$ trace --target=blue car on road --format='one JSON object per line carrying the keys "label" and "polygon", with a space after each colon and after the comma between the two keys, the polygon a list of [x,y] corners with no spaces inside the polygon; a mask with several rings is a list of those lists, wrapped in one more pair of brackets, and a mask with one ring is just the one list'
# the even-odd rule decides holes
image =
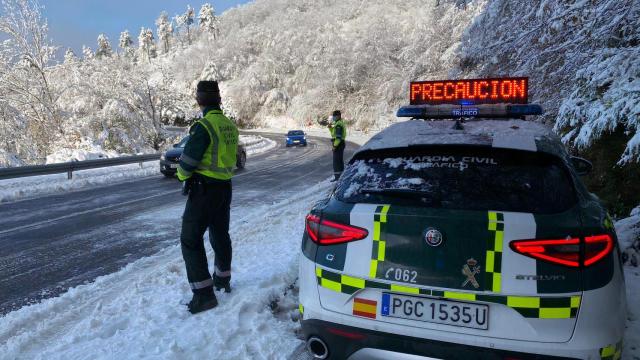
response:
{"label": "blue car on road", "polygon": [[292,130],[287,133],[286,138],[286,147],[302,145],[300,146],[307,146],[307,142],[305,133],[301,130]]}

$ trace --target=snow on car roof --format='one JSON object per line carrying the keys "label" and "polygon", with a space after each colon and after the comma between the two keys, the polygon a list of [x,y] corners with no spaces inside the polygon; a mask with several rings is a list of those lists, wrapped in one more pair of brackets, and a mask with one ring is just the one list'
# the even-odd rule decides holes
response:
{"label": "snow on car roof", "polygon": [[560,155],[566,152],[559,139],[550,128],[540,123],[522,120],[489,120],[474,120],[463,123],[463,130],[454,129],[455,121],[446,121],[412,120],[397,123],[390,126],[373,137],[358,150],[356,154],[366,151],[425,145],[474,145],[530,151],[540,151]]}

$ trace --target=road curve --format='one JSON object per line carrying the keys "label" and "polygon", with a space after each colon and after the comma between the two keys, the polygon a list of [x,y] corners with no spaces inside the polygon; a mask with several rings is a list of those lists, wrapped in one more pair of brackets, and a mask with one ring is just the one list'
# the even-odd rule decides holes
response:
{"label": "road curve", "polygon": [[[148,256],[179,241],[181,215],[185,201],[178,181],[158,175],[121,183],[0,205],[0,311],[0,315],[60,294],[70,288],[93,280],[97,277],[111,273],[142,257]],[[282,199],[294,196],[296,192],[331,176],[331,151],[328,139],[310,137],[308,147],[284,148],[283,135],[259,134],[277,141],[279,145],[274,150],[248,158],[246,169],[237,173],[233,181],[234,193],[232,208],[237,209],[271,204]],[[349,143],[345,157],[348,158],[356,146]]]}

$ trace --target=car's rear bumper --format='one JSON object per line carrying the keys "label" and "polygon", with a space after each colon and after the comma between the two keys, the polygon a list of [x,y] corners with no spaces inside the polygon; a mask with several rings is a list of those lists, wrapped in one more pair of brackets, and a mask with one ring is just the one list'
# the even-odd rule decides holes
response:
{"label": "car's rear bumper", "polygon": [[306,339],[314,336],[323,340],[329,346],[329,359],[388,359],[390,354],[395,358],[421,358],[444,359],[565,359],[577,359],[572,357],[563,357],[523,353],[452,343],[417,338],[348,326],[314,319],[302,320],[302,329]]}

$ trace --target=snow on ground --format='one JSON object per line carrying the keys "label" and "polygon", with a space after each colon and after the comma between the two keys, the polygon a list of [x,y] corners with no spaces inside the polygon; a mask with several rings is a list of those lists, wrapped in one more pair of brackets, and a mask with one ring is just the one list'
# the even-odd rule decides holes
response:
{"label": "snow on ground", "polygon": [[627,326],[624,342],[623,359],[636,360],[640,359],[640,301],[637,299],[640,299],[640,268],[637,267],[625,266],[625,277],[627,288],[628,317]]}
{"label": "snow on ground", "polygon": [[628,318],[627,327],[624,343],[624,358],[636,360],[640,359],[640,300],[640,268],[638,267],[640,244],[640,205],[631,212],[630,217],[617,221],[615,225],[620,245],[626,262],[625,269],[625,277],[627,289]]}
{"label": "snow on ground", "polygon": [[[13,312],[0,319],[0,357],[14,359],[244,359],[283,359],[302,343],[296,337],[297,303],[294,286],[297,278],[297,262],[305,215],[313,203],[329,192],[330,183],[324,182],[310,188],[293,199],[263,207],[233,209],[231,228],[234,250],[232,294],[219,294],[219,308],[194,316],[189,314],[184,305],[191,297],[179,245],[172,246],[153,256],[136,261],[117,273],[98,278],[94,283],[71,289],[63,295]],[[142,221],[174,221],[178,227],[181,206],[144,215]]]}
{"label": "snow on ground", "polygon": [[249,156],[265,152],[271,150],[277,146],[276,142],[270,139],[255,135],[240,135],[240,142],[244,145],[247,155]]}
{"label": "snow on ground", "polygon": [[[0,203],[19,200],[32,197],[77,190],[95,186],[116,183],[136,178],[160,175],[158,161],[152,161],[141,164],[133,164],[78,171],[74,171],[72,180],[68,180],[66,173],[60,174],[37,176],[12,179],[0,180]],[[247,155],[251,156],[271,150],[277,145],[275,141],[255,135],[246,136],[242,135],[240,141],[246,145]],[[98,158],[98,153],[88,153],[84,151],[75,151],[65,155],[61,153],[50,159],[69,160],[60,156],[72,156],[90,159]]]}
{"label": "snow on ground", "polygon": [[130,179],[156,175],[160,175],[158,161],[143,163],[141,167],[139,164],[133,164],[78,171],[74,171],[72,180],[67,180],[67,173],[48,175],[36,176],[4,180],[0,180],[0,203],[19,200],[32,197],[77,190],[89,187],[120,182]]}

